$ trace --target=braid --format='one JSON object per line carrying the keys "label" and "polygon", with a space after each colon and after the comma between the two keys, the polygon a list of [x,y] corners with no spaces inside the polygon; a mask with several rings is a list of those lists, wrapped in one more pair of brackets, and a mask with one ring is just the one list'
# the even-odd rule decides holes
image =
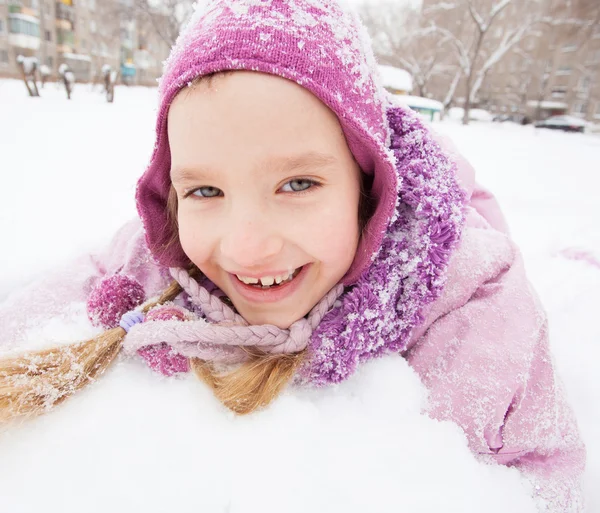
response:
{"label": "braid", "polygon": [[[125,331],[122,327],[116,327],[105,332],[90,340],[66,346],[26,353],[17,357],[0,359],[0,423],[20,417],[31,417],[49,410],[62,402],[74,393],[101,376],[114,360],[121,350]],[[182,290],[177,282],[173,281],[156,301],[145,304],[142,311],[146,312],[153,307],[175,298]]]}

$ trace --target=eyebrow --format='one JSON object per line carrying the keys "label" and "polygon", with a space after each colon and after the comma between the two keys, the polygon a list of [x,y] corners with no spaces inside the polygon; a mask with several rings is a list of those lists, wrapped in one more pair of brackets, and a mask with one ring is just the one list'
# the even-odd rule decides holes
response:
{"label": "eyebrow", "polygon": [[192,182],[201,178],[208,177],[211,173],[205,168],[194,168],[180,167],[178,166],[171,169],[170,173],[171,183],[185,183]]}
{"label": "eyebrow", "polygon": [[287,171],[295,171],[304,168],[321,168],[330,166],[337,163],[337,159],[331,155],[315,152],[309,152],[298,156],[297,156],[272,159],[268,162],[266,167],[279,170],[284,169]]}
{"label": "eyebrow", "polygon": [[[307,168],[314,169],[322,169],[336,164],[339,161],[331,155],[317,152],[308,152],[300,155],[270,158],[259,167],[274,172],[296,172]],[[201,166],[193,168],[181,167],[177,166],[172,168],[170,174],[172,182],[179,183],[183,183],[195,181],[212,177],[216,174],[215,170],[208,167]]]}

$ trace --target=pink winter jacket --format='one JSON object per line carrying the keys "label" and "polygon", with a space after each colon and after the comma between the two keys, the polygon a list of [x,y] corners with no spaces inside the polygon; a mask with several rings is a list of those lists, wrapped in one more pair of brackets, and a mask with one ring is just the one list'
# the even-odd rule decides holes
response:
{"label": "pink winter jacket", "polygon": [[[493,195],[476,184],[474,170],[465,159],[455,154],[458,163],[461,183],[470,196],[466,225],[460,245],[450,261],[447,283],[441,296],[430,308],[425,323],[414,332],[405,356],[430,391],[429,415],[440,420],[452,420],[462,427],[474,452],[497,462],[517,467],[533,481],[542,511],[574,512],[583,510],[582,477],[585,464],[585,449],[579,435],[574,415],[567,402],[562,385],[556,377],[549,349],[547,316],[526,276],[521,253],[509,237],[506,222]],[[452,153],[451,144],[443,140],[443,145]]]}
{"label": "pink winter jacket", "polygon": [[[549,350],[546,314],[525,277],[523,262],[518,250],[508,236],[505,221],[492,195],[475,186],[473,170],[467,162],[459,158],[461,179],[471,198],[461,244],[451,259],[447,284],[442,295],[430,308],[426,321],[414,334],[405,355],[430,391],[429,414],[437,419],[455,421],[465,432],[471,449],[478,454],[502,464],[514,465],[534,481],[542,511],[577,512],[583,509],[580,483],[585,461],[585,453],[574,418],[555,375]],[[135,277],[144,287],[148,297],[158,294],[170,280],[165,270],[156,266],[146,246],[140,222],[136,220],[124,226],[104,253],[82,258],[49,277],[14,294],[0,305],[0,328],[5,349],[17,349],[27,327],[49,317],[70,315],[74,304],[82,305],[96,281],[103,276],[119,272]]]}

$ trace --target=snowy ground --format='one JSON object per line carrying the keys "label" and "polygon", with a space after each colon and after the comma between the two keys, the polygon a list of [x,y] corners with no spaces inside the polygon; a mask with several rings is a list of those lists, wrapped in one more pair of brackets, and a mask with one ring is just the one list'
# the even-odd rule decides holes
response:
{"label": "snowy ground", "polygon": [[[400,358],[391,358],[369,364],[348,383],[326,392],[288,392],[267,411],[239,420],[223,410],[194,378],[162,379],[135,361],[121,361],[99,383],[78,395],[50,415],[0,433],[0,494],[5,511],[82,511],[124,511],[226,511],[233,512],[304,511],[532,512],[527,487],[513,470],[481,465],[472,458],[457,427],[418,415],[426,396],[416,376]],[[0,269],[0,300],[74,256],[103,245],[123,222],[135,215],[133,191],[152,151],[155,90],[118,87],[112,106],[88,86],[77,85],[71,102],[53,83],[42,90],[42,98],[29,99],[21,82],[0,80],[0,137],[2,265]],[[600,308],[600,234],[597,208],[600,183],[600,137],[549,132],[508,124],[475,124],[469,127],[444,122],[436,127],[451,137],[478,170],[479,180],[496,193],[506,213],[514,238],[521,245],[531,278],[549,312],[555,360],[577,414],[588,449],[587,511],[600,511],[600,460],[600,380],[596,370],[600,353],[600,324],[596,321]],[[91,334],[80,305],[74,304],[72,321],[53,321],[29,329],[27,339],[84,338]],[[391,412],[386,397],[402,398]]]}

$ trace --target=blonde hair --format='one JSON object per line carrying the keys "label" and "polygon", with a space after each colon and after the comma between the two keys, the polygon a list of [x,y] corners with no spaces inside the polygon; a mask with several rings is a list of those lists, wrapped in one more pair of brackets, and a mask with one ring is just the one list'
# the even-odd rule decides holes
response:
{"label": "blonde hair", "polygon": [[[30,417],[46,412],[103,374],[119,353],[126,333],[123,328],[117,326],[90,340],[66,346],[26,353],[17,357],[0,359],[0,421],[4,422],[20,417]],[[290,380],[303,357],[303,353],[283,355],[266,355],[250,350],[248,361],[232,372],[224,374],[216,372],[210,363],[197,359],[190,359],[190,365],[196,375],[210,386],[219,400],[228,408],[239,414],[247,414],[270,403]],[[181,292],[181,287],[174,280],[158,299],[145,305],[142,311],[146,312],[153,307],[173,299]]]}

